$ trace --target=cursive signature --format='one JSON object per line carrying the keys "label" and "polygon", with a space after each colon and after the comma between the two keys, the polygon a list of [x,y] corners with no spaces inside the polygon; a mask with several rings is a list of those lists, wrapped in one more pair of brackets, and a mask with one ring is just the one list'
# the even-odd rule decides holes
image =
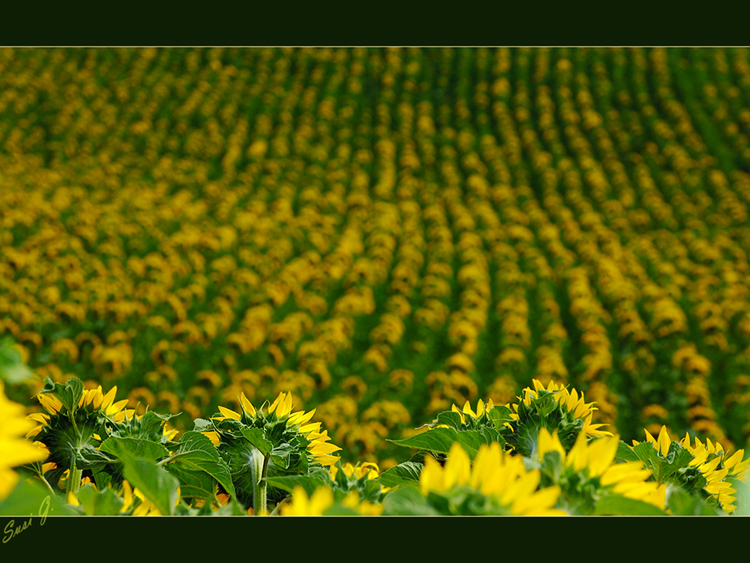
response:
{"label": "cursive signature", "polygon": [[[16,525],[15,520],[10,520],[3,529],[4,534],[2,542],[6,543],[26,530],[33,525],[32,514],[29,518]],[[39,523],[41,527],[45,524],[49,510],[50,504],[50,498],[48,495],[42,502],[40,506],[39,513],[41,518]]]}

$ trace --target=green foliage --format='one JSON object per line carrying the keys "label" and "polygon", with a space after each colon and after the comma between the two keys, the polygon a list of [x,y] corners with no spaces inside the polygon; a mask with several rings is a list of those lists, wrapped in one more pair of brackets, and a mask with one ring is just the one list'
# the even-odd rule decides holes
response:
{"label": "green foliage", "polygon": [[37,516],[70,516],[80,514],[79,509],[64,502],[60,495],[51,490],[37,480],[21,478],[8,497],[0,501],[0,516],[19,516],[26,517],[30,515]]}
{"label": "green foliage", "polygon": [[595,515],[641,516],[664,516],[666,512],[657,508],[653,504],[611,493],[600,496],[592,513]]}
{"label": "green foliage", "polygon": [[678,486],[670,485],[667,490],[667,507],[673,515],[680,516],[705,516],[726,515],[726,513],[714,504],[708,502],[690,491]]}
{"label": "green foliage", "polygon": [[406,486],[397,489],[387,495],[383,503],[384,507],[383,516],[435,516],[440,515],[439,510],[432,506],[416,487],[410,486]]}
{"label": "green foliage", "polygon": [[678,442],[672,441],[666,456],[662,455],[651,442],[642,442],[632,447],[632,451],[636,456],[652,473],[656,481],[660,483],[671,483],[679,485],[689,492],[700,491],[706,486],[707,482],[698,468],[689,465],[695,457]]}
{"label": "green foliage", "polygon": [[114,489],[110,487],[99,489],[91,485],[85,485],[79,491],[77,497],[84,511],[85,515],[110,516],[119,514],[124,505],[123,501]]}
{"label": "green foliage", "polygon": [[184,433],[177,449],[170,457],[165,467],[169,473],[176,476],[180,480],[181,493],[182,497],[203,499],[209,501],[215,499],[215,491],[218,484],[234,498],[235,492],[229,467],[219,454],[215,447],[206,436],[198,432],[191,431]]}
{"label": "green foliage", "polygon": [[33,375],[31,369],[24,363],[20,352],[14,348],[15,342],[11,337],[5,337],[0,340],[0,381],[4,381],[10,385],[16,385],[24,382],[30,379]]}
{"label": "green foliage", "polygon": [[475,456],[480,446],[484,444],[489,444],[495,441],[505,444],[503,436],[496,430],[489,428],[483,428],[479,430],[470,430],[462,431],[451,428],[437,427],[405,439],[387,441],[397,445],[438,454],[447,454],[454,442],[458,442],[464,447],[471,458]]}
{"label": "green foliage", "polygon": [[388,469],[381,473],[380,478],[381,484],[386,487],[398,487],[404,485],[408,486],[419,482],[419,477],[424,464],[407,461]]}
{"label": "green foliage", "polygon": [[[310,498],[322,487],[333,491],[333,504],[324,509],[327,515],[358,515],[351,500],[382,506],[385,515],[508,515],[512,511],[497,495],[485,494],[463,482],[421,492],[425,456],[431,456],[443,465],[457,443],[473,461],[482,447],[495,443],[507,456],[521,456],[526,471],[540,471],[536,491],[560,493],[555,508],[571,515],[726,515],[706,489],[707,481],[693,461],[693,453],[674,440],[664,456],[650,441],[630,446],[621,441],[617,445],[616,461],[639,463],[652,474],[652,481],[668,484],[665,509],[603,487],[598,477],[590,477],[586,470],[577,470],[556,450],[546,452],[542,459],[521,453],[519,436],[543,428],[572,432],[576,422],[562,410],[552,394],[542,390],[530,404],[518,408],[519,422],[507,407],[481,408],[479,414],[453,411],[440,413],[422,432],[390,443],[417,451],[412,458],[378,474],[371,464],[354,466],[338,461],[329,472],[307,452],[309,440],[284,418],[259,411],[255,417],[243,412],[241,421],[234,418],[196,419],[192,428],[175,441],[164,427],[171,417],[147,411],[143,416],[120,416],[117,420],[85,401],[81,382],[73,378],[63,385],[47,380],[43,391],[59,398],[59,410],[35,437],[51,447],[51,459],[63,462],[58,468],[43,472],[41,461],[19,468],[20,473],[34,477],[24,480],[0,506],[0,514],[15,514],[41,502],[61,514],[126,515],[140,509],[136,496],[125,498],[124,480],[147,500],[142,512],[152,507],[165,515],[242,515],[251,507],[257,512],[275,507],[276,513],[300,487]],[[76,505],[65,504],[62,494],[53,487],[66,468],[80,472],[67,480],[89,476],[94,482],[72,490]],[[748,485],[734,480],[733,485],[737,491],[737,514],[748,513]],[[217,446],[206,433],[216,433],[220,438]]]}
{"label": "green foliage", "polygon": [[178,488],[180,484],[178,479],[152,460],[145,458],[137,458],[123,452],[121,458],[124,476],[132,486],[138,488],[149,501],[153,503],[162,515],[172,515],[179,499]]}

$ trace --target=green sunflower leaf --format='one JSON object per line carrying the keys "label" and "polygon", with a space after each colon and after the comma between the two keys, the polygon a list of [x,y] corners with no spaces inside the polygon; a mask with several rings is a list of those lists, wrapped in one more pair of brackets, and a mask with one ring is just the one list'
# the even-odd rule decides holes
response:
{"label": "green sunflower leaf", "polygon": [[162,515],[172,515],[179,498],[178,492],[179,480],[150,459],[133,457],[125,452],[122,458],[124,476],[133,487],[139,489],[148,500],[152,502]]}
{"label": "green sunflower leaf", "polygon": [[91,445],[86,445],[75,450],[75,461],[77,469],[92,469],[101,467],[111,463],[117,462],[117,458],[98,449]]}
{"label": "green sunflower leaf", "polygon": [[596,505],[594,513],[596,515],[644,516],[652,516],[665,515],[666,513],[653,505],[639,500],[628,498],[621,495],[613,494],[607,494],[600,498]]}
{"label": "green sunflower leaf", "polygon": [[124,505],[123,501],[112,488],[107,488],[100,490],[91,485],[85,485],[80,490],[77,496],[80,503],[84,510],[86,515],[93,515],[106,516],[117,515]]}
{"label": "green sunflower leaf", "polygon": [[170,455],[166,447],[153,441],[130,437],[109,437],[101,443],[99,448],[101,452],[108,453],[113,455],[121,459],[127,456],[135,458],[143,458],[155,461]]}
{"label": "green sunflower leaf", "polygon": [[263,430],[258,428],[240,428],[241,435],[263,454],[264,456],[268,456],[273,449],[273,443],[265,438],[265,434]]}
{"label": "green sunflower leaf", "polygon": [[81,511],[64,502],[58,495],[54,494],[40,482],[34,479],[26,479],[22,478],[4,500],[0,501],[0,516],[22,517],[27,518],[31,515],[37,517],[73,515],[79,515]]}
{"label": "green sunflower leaf", "polygon": [[317,487],[330,485],[330,480],[320,476],[304,475],[289,475],[283,476],[268,477],[266,481],[269,487],[282,490],[291,493],[295,486],[302,486],[310,497]]}
{"label": "green sunflower leaf", "polygon": [[472,460],[481,445],[491,443],[495,437],[499,437],[498,433],[492,434],[484,431],[490,429],[482,429],[483,431],[458,431],[452,428],[434,428],[420,434],[401,440],[387,440],[390,442],[400,446],[444,454],[447,454],[454,442],[460,443],[464,448]]}
{"label": "green sunflower leaf", "polygon": [[419,489],[413,486],[405,486],[392,491],[387,494],[383,501],[384,508],[383,513],[384,516],[409,516],[440,515],[440,512],[430,505],[427,499],[421,495]]}
{"label": "green sunflower leaf", "polygon": [[[208,496],[201,496],[197,498],[213,498],[215,485],[214,480],[220,484],[230,495],[234,496],[235,492],[230,473],[229,467],[221,457],[210,439],[199,432],[187,431],[179,442],[179,447],[165,467],[168,471],[178,477],[185,486],[189,485],[197,489],[208,489]],[[184,496],[193,496],[184,492]]]}
{"label": "green sunflower leaf", "polygon": [[215,496],[216,481],[207,473],[200,471],[194,471],[187,469],[176,463],[170,463],[165,466],[167,472],[179,479],[180,493],[183,498],[190,498],[203,499],[208,501],[212,500]]}
{"label": "green sunflower leaf", "polygon": [[733,480],[732,482],[734,487],[737,492],[737,497],[735,515],[750,516],[750,481],[745,481]]}
{"label": "green sunflower leaf", "polygon": [[673,515],[682,516],[698,516],[721,515],[727,514],[723,510],[708,504],[696,494],[692,494],[679,486],[670,485],[667,490],[666,504],[671,511]]}
{"label": "green sunflower leaf", "polygon": [[402,485],[413,485],[419,482],[420,475],[424,464],[407,461],[390,468],[382,472],[378,478],[383,487],[396,487]]}

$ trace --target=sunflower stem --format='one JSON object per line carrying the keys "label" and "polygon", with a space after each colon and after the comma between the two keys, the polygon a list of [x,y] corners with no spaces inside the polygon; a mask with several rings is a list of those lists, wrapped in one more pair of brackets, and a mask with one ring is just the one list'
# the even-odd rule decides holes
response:
{"label": "sunflower stem", "polygon": [[75,461],[72,461],[69,476],[67,480],[66,491],[68,493],[72,493],[76,495],[79,491],[82,477],[82,470],[75,467]]}
{"label": "sunflower stem", "polygon": [[38,475],[40,479],[43,483],[44,483],[51,493],[55,494],[55,491],[47,480],[42,473]]}
{"label": "sunflower stem", "polygon": [[269,456],[265,455],[257,448],[253,448],[249,463],[253,485],[253,510],[255,515],[263,515],[267,513],[267,485],[266,478]]}

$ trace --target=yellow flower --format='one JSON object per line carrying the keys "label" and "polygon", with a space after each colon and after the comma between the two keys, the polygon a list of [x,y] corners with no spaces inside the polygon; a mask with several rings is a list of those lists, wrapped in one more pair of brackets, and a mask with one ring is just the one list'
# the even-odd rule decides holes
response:
{"label": "yellow flower", "polygon": [[309,498],[303,487],[298,485],[294,487],[290,502],[281,506],[281,516],[319,516],[323,515],[325,510],[331,507],[334,503],[334,498],[333,491],[327,487],[318,487]]}
{"label": "yellow flower", "polygon": [[0,499],[6,498],[18,482],[19,476],[12,468],[25,464],[45,460],[48,455],[48,451],[25,439],[24,435],[34,427],[33,423],[25,417],[25,410],[23,406],[8,399],[4,392],[4,383],[0,381]]}
{"label": "yellow flower", "polygon": [[341,502],[342,505],[355,511],[360,515],[373,516],[377,516],[381,515],[385,507],[381,504],[373,503],[363,499],[360,499],[359,493],[355,491],[351,491]]}
{"label": "yellow flower", "polygon": [[[243,392],[240,396],[242,414],[219,405],[219,410],[223,416],[213,417],[213,420],[221,421],[226,419],[243,420],[243,413],[249,423],[261,414],[269,415],[274,414],[279,419],[286,419],[287,428],[298,425],[299,432],[304,435],[309,442],[307,449],[313,455],[315,460],[325,466],[332,466],[338,461],[339,457],[332,454],[342,449],[333,444],[327,430],[321,430],[321,422],[309,422],[315,414],[316,409],[306,413],[302,411],[292,412],[292,397],[290,393],[281,392],[277,397],[267,408],[267,413],[262,406],[259,411],[252,404]],[[208,431],[203,433],[217,446],[220,442],[219,433]]]}
{"label": "yellow flower", "polygon": [[709,438],[704,445],[696,436],[694,445],[691,444],[689,433],[679,443],[694,455],[690,465],[698,468],[706,479],[707,483],[705,489],[721,503],[724,510],[730,513],[735,510],[736,492],[729,479],[744,481],[750,474],[750,458],[743,461],[744,450],[739,450],[730,456],[719,442],[713,443]]}
{"label": "yellow flower", "polygon": [[[117,387],[115,386],[105,395],[102,391],[102,387],[98,385],[97,389],[84,390],[78,404],[78,408],[91,406],[96,410],[100,410],[115,421],[120,422],[133,415],[134,410],[124,408],[128,402],[127,398],[114,403]],[[60,400],[51,393],[40,393],[35,395],[48,414],[35,412],[27,417],[41,424],[33,427],[25,437],[32,437],[37,436],[44,426],[49,425],[50,416],[58,415],[63,406]]]}
{"label": "yellow flower", "polygon": [[[593,402],[589,403],[585,402],[583,393],[579,394],[574,388],[570,391],[563,386],[550,381],[547,387],[537,379],[533,380],[534,389],[529,388],[525,388],[521,400],[525,405],[529,406],[540,396],[539,391],[546,391],[552,393],[558,404],[563,407],[576,418],[583,420],[583,424],[582,433],[591,436],[612,436],[612,433],[599,429],[606,424],[592,424],[594,410],[597,410]],[[510,415],[517,419],[518,405],[513,404],[512,407],[517,414]]]}
{"label": "yellow flower", "polygon": [[666,492],[666,485],[661,485],[654,481],[648,481],[652,473],[639,462],[616,463],[615,459],[619,443],[619,436],[609,436],[597,438],[590,442],[583,432],[579,434],[571,450],[566,454],[556,432],[551,434],[546,428],[542,428],[539,434],[538,461],[543,460],[545,454],[553,451],[559,453],[564,466],[573,472],[586,475],[588,479],[598,479],[602,487],[611,487],[612,491],[626,497],[649,503],[661,509],[665,508]]}
{"label": "yellow flower", "polygon": [[537,491],[541,475],[538,470],[527,471],[520,456],[512,456],[502,451],[499,443],[495,442],[489,445],[482,445],[475,458],[473,466],[466,451],[457,443],[453,443],[444,466],[431,457],[426,457],[424,467],[420,476],[419,489],[425,497],[432,492],[444,493],[456,486],[467,486],[489,497],[496,497],[509,511],[511,515],[565,515],[564,511],[553,508],[560,494],[560,487],[554,486]]}
{"label": "yellow flower", "polygon": [[122,513],[127,513],[134,505],[135,507],[132,513],[133,516],[161,516],[160,512],[152,502],[148,500],[138,488],[133,489],[127,480],[123,480],[122,486],[123,488],[122,492],[124,504],[120,511]]}
{"label": "yellow flower", "polygon": [[487,403],[485,404],[482,399],[478,399],[476,412],[473,411],[469,402],[470,401],[466,401],[461,411],[454,403],[452,406],[451,411],[459,414],[463,423],[466,423],[465,414],[469,414],[472,418],[477,419],[483,415],[491,411],[494,405],[492,399],[489,399]]}
{"label": "yellow flower", "polygon": [[[343,471],[346,476],[351,478],[353,475],[356,479],[360,479],[365,476],[366,476],[368,480],[378,478],[380,471],[378,465],[371,462],[365,462],[363,463],[357,463],[356,466],[350,463],[347,463],[342,466]],[[332,465],[329,469],[329,473],[334,480],[339,469],[336,465]]]}

